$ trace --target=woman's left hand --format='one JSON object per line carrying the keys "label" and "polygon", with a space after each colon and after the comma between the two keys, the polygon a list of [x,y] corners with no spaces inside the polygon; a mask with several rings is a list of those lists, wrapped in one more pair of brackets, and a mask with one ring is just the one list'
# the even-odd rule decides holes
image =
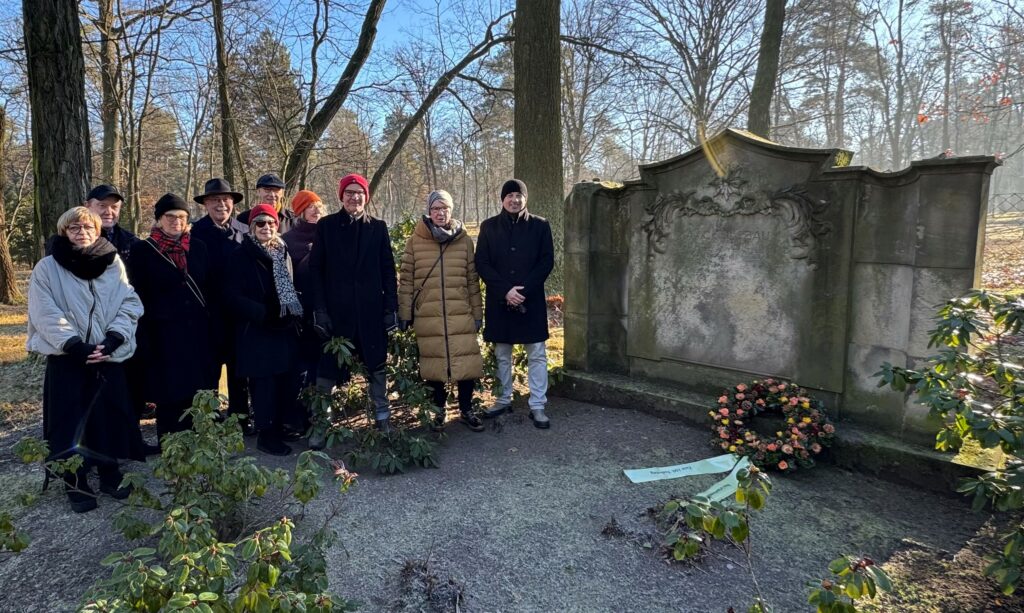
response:
{"label": "woman's left hand", "polygon": [[86,361],[86,364],[95,364],[104,362],[110,359],[110,355],[103,353],[104,345],[97,345],[93,353],[89,355]]}

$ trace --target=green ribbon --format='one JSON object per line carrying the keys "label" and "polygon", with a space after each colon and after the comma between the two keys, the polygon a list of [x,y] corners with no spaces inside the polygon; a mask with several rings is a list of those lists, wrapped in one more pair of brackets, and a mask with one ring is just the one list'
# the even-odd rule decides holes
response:
{"label": "green ribbon", "polygon": [[734,494],[738,486],[737,473],[751,464],[746,456],[737,458],[734,454],[726,454],[693,462],[671,466],[640,469],[631,469],[623,471],[626,477],[633,483],[639,483],[690,476],[719,473],[729,471],[728,475],[697,495],[715,501],[720,501]]}

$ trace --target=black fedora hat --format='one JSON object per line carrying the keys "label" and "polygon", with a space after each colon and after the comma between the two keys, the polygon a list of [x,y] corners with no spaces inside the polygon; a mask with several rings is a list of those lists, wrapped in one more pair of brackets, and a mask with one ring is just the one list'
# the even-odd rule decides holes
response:
{"label": "black fedora hat", "polygon": [[233,191],[231,185],[225,180],[221,178],[213,178],[206,182],[204,188],[204,193],[194,196],[194,201],[203,205],[205,197],[212,195],[226,194],[231,196],[235,204],[239,203],[244,199],[241,193]]}

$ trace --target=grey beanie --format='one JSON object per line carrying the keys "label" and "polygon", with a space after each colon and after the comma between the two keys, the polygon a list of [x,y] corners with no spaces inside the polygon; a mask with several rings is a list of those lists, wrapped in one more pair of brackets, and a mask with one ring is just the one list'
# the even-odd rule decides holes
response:
{"label": "grey beanie", "polygon": [[429,218],[430,212],[430,207],[436,202],[440,200],[448,204],[449,208],[454,208],[453,198],[450,193],[445,190],[434,190],[427,196],[427,209],[426,213]]}

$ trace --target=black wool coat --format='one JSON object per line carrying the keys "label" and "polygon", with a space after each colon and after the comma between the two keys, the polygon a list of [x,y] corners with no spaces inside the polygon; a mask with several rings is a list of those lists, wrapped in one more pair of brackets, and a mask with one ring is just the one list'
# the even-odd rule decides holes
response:
{"label": "black wool coat", "polygon": [[238,249],[232,252],[228,264],[227,301],[233,315],[235,329],[236,375],[243,377],[267,377],[294,371],[297,367],[298,337],[299,329],[297,320],[291,317],[282,318],[273,275],[273,264],[270,257],[251,235],[247,235]]}
{"label": "black wool coat", "polygon": [[217,384],[213,377],[211,337],[211,322],[207,299],[209,294],[208,255],[205,245],[200,241],[191,241],[187,259],[187,276],[158,250],[149,238],[133,246],[127,265],[129,280],[142,301],[145,311],[138,324],[138,350],[135,355],[133,373],[144,378],[135,384],[139,400],[163,405],[190,401],[199,389],[215,389]]}
{"label": "black wool coat", "polygon": [[227,229],[220,228],[206,215],[193,224],[191,231],[192,239],[201,241],[205,244],[208,254],[208,304],[210,313],[213,343],[223,362],[228,353],[234,351],[233,330],[234,324],[228,309],[226,295],[228,268],[228,261],[232,252],[239,247],[248,229],[246,225],[232,218]]}
{"label": "black wool coat", "polygon": [[[548,339],[547,310],[544,283],[552,270],[554,262],[553,240],[550,225],[546,219],[526,212],[514,223],[510,215],[503,211],[481,223],[475,255],[476,269],[486,286],[484,340],[488,342],[521,344],[542,342]],[[520,292],[525,296],[524,313],[506,306],[505,296],[513,286],[525,286]]]}
{"label": "black wool coat", "polygon": [[387,359],[387,335],[384,322],[385,314],[398,312],[397,277],[394,258],[387,227],[382,220],[353,220],[347,212],[341,211],[321,218],[316,225],[317,230],[310,256],[311,289],[316,310],[326,312],[331,319],[333,335],[345,337],[352,341],[367,370],[373,371],[382,366]]}

